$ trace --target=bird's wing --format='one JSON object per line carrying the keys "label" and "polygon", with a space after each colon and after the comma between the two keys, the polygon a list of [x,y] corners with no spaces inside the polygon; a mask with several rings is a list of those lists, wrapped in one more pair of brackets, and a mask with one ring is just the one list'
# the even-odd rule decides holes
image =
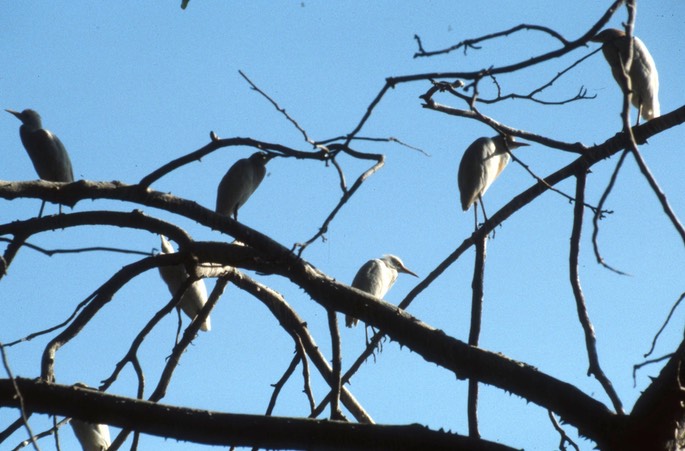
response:
{"label": "bird's wing", "polygon": [[253,187],[253,169],[248,159],[241,159],[231,166],[220,182],[217,192],[216,212],[225,215],[230,215],[234,214],[235,210],[245,203],[256,187]]}
{"label": "bird's wing", "polygon": [[[194,319],[205,304],[208,297],[206,287],[204,280],[200,279],[193,283],[182,297],[180,306],[183,311],[189,318]],[[209,315],[201,327],[202,331],[207,331],[211,330],[210,316]]]}
{"label": "bird's wing", "polygon": [[633,64],[631,68],[631,81],[634,92],[632,97],[632,101],[635,107],[642,110],[642,115],[644,119],[649,120],[660,115],[660,106],[658,98],[659,83],[658,74],[654,60],[647,48],[639,38],[635,38],[634,43],[634,55]]}
{"label": "bird's wing", "polygon": [[55,135],[48,131],[43,129],[39,129],[29,133],[25,130],[20,131],[22,141],[32,161],[34,167],[39,177],[44,180],[59,182],[73,182],[73,170],[69,156],[63,144]]}
{"label": "bird's wing", "polygon": [[458,182],[460,193],[461,204],[464,211],[468,210],[473,203],[477,200],[479,195],[485,186],[485,175],[484,160],[487,155],[487,145],[491,138],[480,138],[475,141],[466,149],[460,163],[458,173]]}
{"label": "bird's wing", "polygon": [[95,424],[72,419],[70,423],[78,440],[81,444],[84,451],[102,451],[107,449],[111,443],[109,429],[107,425]]}
{"label": "bird's wing", "polygon": [[383,272],[386,268],[385,264],[378,259],[374,259],[365,263],[358,271],[351,285],[376,297],[382,297],[387,291],[387,289],[384,290],[384,276]]}

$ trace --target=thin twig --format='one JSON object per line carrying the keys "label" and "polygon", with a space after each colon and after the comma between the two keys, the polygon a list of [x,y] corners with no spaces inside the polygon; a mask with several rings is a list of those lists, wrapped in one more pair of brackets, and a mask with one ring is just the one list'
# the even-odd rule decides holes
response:
{"label": "thin twig", "polygon": [[636,372],[643,367],[649,365],[663,361],[672,358],[676,353],[670,353],[663,356],[656,358],[645,360],[644,362],[634,365],[632,375],[633,376],[634,388],[636,385]]}
{"label": "thin twig", "polygon": [[551,410],[548,410],[548,415],[552,424],[554,428],[560,435],[559,451],[564,451],[567,449],[566,444],[567,443],[573,447],[576,451],[580,451],[578,445],[569,437],[561,426]]}
{"label": "thin twig", "polygon": [[309,364],[307,354],[301,338],[298,336],[296,336],[295,342],[296,348],[295,346],[296,352],[300,355],[300,359],[302,363],[303,387],[303,391],[306,395],[310,405],[310,414],[315,410],[316,404],[312,390],[310,382],[310,375]]}
{"label": "thin twig", "polygon": [[[575,202],[576,200],[574,197],[554,187],[549,184],[541,177],[540,177],[531,170],[529,165],[523,162],[523,161],[507,148],[507,152],[508,152],[512,160],[524,168],[537,182],[542,184],[546,186],[548,190],[556,193],[569,200],[569,202]],[[584,203],[584,206],[589,209],[594,213],[600,212],[604,214],[610,214],[614,212],[608,211],[602,211],[599,206],[596,207],[588,203]]]}
{"label": "thin twig", "polygon": [[640,153],[636,145],[631,150],[634,157],[643,175],[647,180],[654,193],[655,193],[665,213],[685,244],[685,229],[670,205],[666,196],[661,189]]}
{"label": "thin twig", "polygon": [[0,342],[0,352],[5,370],[13,385],[16,396],[19,402],[21,416],[23,424],[27,431],[31,442],[36,451],[41,451],[38,445],[29,423],[27,413],[25,409],[24,400],[15,379],[7,358],[4,345]]}
{"label": "thin twig", "polygon": [[345,153],[351,153],[359,155],[363,155],[365,159],[373,159],[377,161],[373,166],[360,175],[352,186],[344,192],[335,208],[331,212],[319,229],[317,233],[309,239],[303,243],[294,243],[292,250],[297,250],[298,257],[301,256],[305,249],[312,243],[320,238],[324,237],[325,233],[328,231],[328,227],[342,207],[346,204],[349,199],[361,186],[365,180],[379,170],[384,164],[384,155],[362,154],[347,148]]}
{"label": "thin twig", "polygon": [[278,397],[282,389],[285,384],[293,374],[298,365],[301,360],[300,354],[296,351],[292,360],[288,367],[280,379],[276,383],[271,385],[275,388],[274,389],[265,413],[266,416],[270,416],[272,413],[276,403]]}
{"label": "thin twig", "polygon": [[521,24],[506,30],[490,34],[477,38],[464,40],[457,44],[441,50],[433,51],[425,51],[419,36],[415,34],[414,38],[418,43],[419,51],[414,54],[414,58],[425,57],[431,57],[437,55],[449,53],[460,48],[464,48],[464,55],[469,48],[476,49],[481,49],[475,44],[508,35],[522,30],[533,30],[540,31],[549,35],[558,40],[566,47],[570,42],[554,30],[544,26],[529,24]]}
{"label": "thin twig", "polygon": [[[139,250],[124,249],[111,247],[97,246],[81,248],[67,249],[46,249],[36,245],[24,241],[24,246],[37,251],[51,257],[57,254],[67,254],[100,251],[147,256],[153,255],[151,252],[137,251]],[[7,242],[13,242],[9,239],[0,237],[0,241]]]}
{"label": "thin twig", "polygon": [[97,291],[91,294],[77,305],[71,315],[67,319],[60,323],[47,329],[32,333],[26,336],[6,344],[3,346],[11,347],[21,343],[27,342],[37,337],[48,334],[69,324],[72,320],[82,308],[86,305],[97,295]]}
{"label": "thin twig", "polygon": [[576,176],[576,196],[577,201],[574,207],[573,223],[570,248],[569,267],[569,274],[577,309],[578,317],[584,332],[587,352],[589,361],[588,375],[594,375],[611,400],[617,413],[624,414],[622,404],[610,381],[601,368],[599,361],[594,330],[589,316],[581,286],[578,270],[578,265],[580,250],[580,241],[584,209],[582,205],[584,201],[585,191],[586,171],[580,171]]}
{"label": "thin twig", "polygon": [[649,351],[642,357],[646,358],[650,356],[653,352],[655,348],[657,340],[661,334],[665,329],[673,315],[675,311],[680,304],[685,298],[685,292],[681,294],[679,298],[672,307],[666,319],[654,337]]}
{"label": "thin twig", "polygon": [[[41,432],[35,435],[35,439],[40,439],[52,435],[60,428],[70,422],[71,418],[64,418],[51,428]],[[24,440],[11,450],[14,451],[18,451],[22,449],[31,444],[31,440]]]}
{"label": "thin twig", "polygon": [[601,197],[597,208],[593,217],[593,227],[592,240],[595,256],[599,264],[616,273],[622,275],[628,275],[628,274],[613,267],[606,263],[600,253],[598,242],[599,224],[599,220],[603,218],[603,211],[602,209],[608,197],[614,186],[623,163],[628,152],[626,149],[621,155],[607,185]]}
{"label": "thin twig", "polygon": [[252,89],[260,94],[265,98],[275,107],[277,111],[283,114],[288,121],[292,123],[295,127],[303,136],[305,141],[313,145],[315,144],[313,140],[310,139],[307,133],[304,128],[300,126],[298,122],[288,114],[284,108],[280,107],[278,103],[271,97],[262,90],[254,83],[252,82],[242,70],[238,70],[239,74],[249,83]]}

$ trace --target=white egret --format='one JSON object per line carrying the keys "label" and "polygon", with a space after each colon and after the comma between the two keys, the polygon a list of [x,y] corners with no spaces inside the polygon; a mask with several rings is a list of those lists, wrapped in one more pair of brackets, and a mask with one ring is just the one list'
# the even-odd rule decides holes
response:
{"label": "white egret", "polygon": [[[631,102],[638,110],[638,114],[646,120],[650,120],[660,115],[660,106],[658,98],[659,83],[658,74],[654,60],[644,43],[638,37],[633,37],[633,60],[629,73],[632,95]],[[627,91],[624,81],[624,66],[628,57],[629,41],[625,32],[618,29],[605,29],[594,37],[592,41],[602,43],[602,51],[604,56],[611,68],[612,74],[624,93]]]}
{"label": "white egret", "polygon": [[[110,432],[108,426],[103,424],[98,424],[86,422],[72,418],[70,424],[74,432],[84,451],[106,451],[111,444]],[[90,389],[87,385],[78,382],[75,386],[82,388]]]}
{"label": "white egret", "polygon": [[[199,279],[192,284],[185,292],[180,301],[180,307],[189,318],[194,319],[205,304],[207,300],[207,292],[205,284],[203,280]],[[171,294],[175,295],[181,286],[187,279],[188,275],[183,265],[174,265],[172,266],[160,266],[159,271],[162,278],[166,283]],[[164,235],[160,235],[162,253],[166,254],[170,254],[175,252],[174,248]],[[209,315],[200,328],[204,331],[211,331],[211,326]]]}
{"label": "white egret", "polygon": [[[41,117],[37,112],[31,109],[26,109],[20,112],[7,109],[6,111],[19,119],[23,123],[20,127],[20,135],[23,145],[27,152],[40,179],[55,182],[74,182],[73,171],[69,156],[63,144],[57,136],[42,127]],[[45,201],[43,201],[38,217],[42,216]]]}
{"label": "white egret", "polygon": [[262,181],[266,172],[265,164],[274,156],[261,152],[253,153],[249,158],[240,159],[232,166],[231,166],[221,181],[217,191],[216,212],[223,215],[230,216],[237,220],[237,214],[239,209],[255,191]]}
{"label": "white egret", "polygon": [[472,204],[477,218],[477,212],[475,203],[480,203],[486,221],[485,210],[483,206],[482,197],[490,186],[508,164],[511,158],[508,151],[528,144],[514,141],[514,137],[510,136],[505,137],[497,136],[492,138],[482,137],[474,141],[466,150],[461,160],[458,172],[458,183],[462,209],[466,212]]}
{"label": "white egret", "polygon": [[[410,274],[418,278],[418,275],[405,267],[402,261],[399,257],[392,255],[386,255],[379,259],[373,259],[366,262],[359,270],[355,276],[351,286],[366,292],[375,297],[382,299],[395,282],[400,272]],[[356,326],[358,320],[346,314],[346,327]]]}

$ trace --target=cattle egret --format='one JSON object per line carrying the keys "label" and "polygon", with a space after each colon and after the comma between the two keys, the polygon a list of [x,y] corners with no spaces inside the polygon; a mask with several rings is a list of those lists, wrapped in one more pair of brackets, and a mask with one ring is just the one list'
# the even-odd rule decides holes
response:
{"label": "cattle egret", "polygon": [[476,210],[474,203],[479,202],[483,211],[483,216],[487,219],[483,205],[482,197],[490,186],[508,164],[511,158],[508,151],[528,144],[514,141],[514,137],[509,136],[505,138],[501,136],[490,138],[483,137],[476,140],[467,148],[461,160],[458,172],[458,181],[462,210],[467,211],[472,204]]}
{"label": "cattle egret", "polygon": [[[7,109],[6,111],[19,119],[23,123],[20,127],[20,134],[21,140],[27,152],[40,179],[55,182],[73,182],[74,178],[70,158],[64,146],[57,136],[42,127],[41,117],[36,111],[29,109],[19,112]],[[42,216],[45,201],[43,201],[38,217]]]}
{"label": "cattle egret", "polygon": [[[207,292],[205,284],[203,280],[199,279],[192,284],[185,292],[180,301],[180,307],[189,318],[194,319],[205,304],[207,300]],[[187,279],[188,275],[183,265],[175,265],[173,266],[160,266],[159,271],[162,278],[166,283],[171,294],[175,295],[181,286]],[[171,254],[175,252],[174,248],[168,240],[161,234],[161,243],[162,253],[167,254]],[[211,331],[210,317],[208,316],[206,320],[200,328],[204,331]]]}
{"label": "cattle egret", "polygon": [[[634,37],[633,44],[633,59],[629,74],[632,93],[632,103],[638,110],[638,114],[646,120],[650,120],[660,115],[660,106],[658,98],[659,82],[655,63],[648,49],[639,38]],[[605,29],[593,38],[592,41],[602,43],[602,51],[611,68],[612,74],[624,93],[627,91],[624,81],[624,66],[628,57],[629,41],[624,31],[616,29]]]}
{"label": "cattle egret", "polygon": [[227,172],[220,182],[217,193],[216,212],[223,215],[230,216],[237,220],[237,214],[239,209],[255,191],[262,181],[266,172],[265,164],[274,156],[261,152],[253,153],[249,158],[239,159]]}
{"label": "cattle egret", "polygon": [[[110,433],[109,429],[107,425],[90,423],[75,419],[71,419],[70,423],[72,428],[84,451],[106,451],[111,444]],[[77,383],[75,386],[88,389],[89,387],[81,383]]]}
{"label": "cattle egret", "polygon": [[[393,255],[386,255],[379,259],[373,259],[366,262],[358,271],[352,283],[352,287],[359,289],[368,293],[375,297],[382,299],[395,282],[400,272],[410,274],[418,278],[417,274],[406,268],[400,258]],[[346,314],[346,327],[356,326],[358,320]]]}

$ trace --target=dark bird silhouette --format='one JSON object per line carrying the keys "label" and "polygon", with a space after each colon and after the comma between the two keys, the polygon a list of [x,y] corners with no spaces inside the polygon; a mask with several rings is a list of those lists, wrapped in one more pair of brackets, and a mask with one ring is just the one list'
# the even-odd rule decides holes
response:
{"label": "dark bird silhouette", "polygon": [[[74,181],[72,165],[68,154],[63,144],[57,136],[48,130],[43,128],[40,115],[34,110],[29,109],[19,112],[7,109],[6,111],[18,118],[23,123],[20,127],[20,135],[23,145],[27,152],[40,179],[55,182],[65,182],[69,183]],[[43,201],[38,217],[42,216],[45,201]]]}
{"label": "dark bird silhouette", "polygon": [[217,192],[216,212],[223,215],[230,216],[237,220],[237,215],[238,211],[255,191],[262,181],[266,172],[265,164],[274,156],[262,152],[258,152],[253,154],[248,158],[241,159],[231,166],[219,184]]}

